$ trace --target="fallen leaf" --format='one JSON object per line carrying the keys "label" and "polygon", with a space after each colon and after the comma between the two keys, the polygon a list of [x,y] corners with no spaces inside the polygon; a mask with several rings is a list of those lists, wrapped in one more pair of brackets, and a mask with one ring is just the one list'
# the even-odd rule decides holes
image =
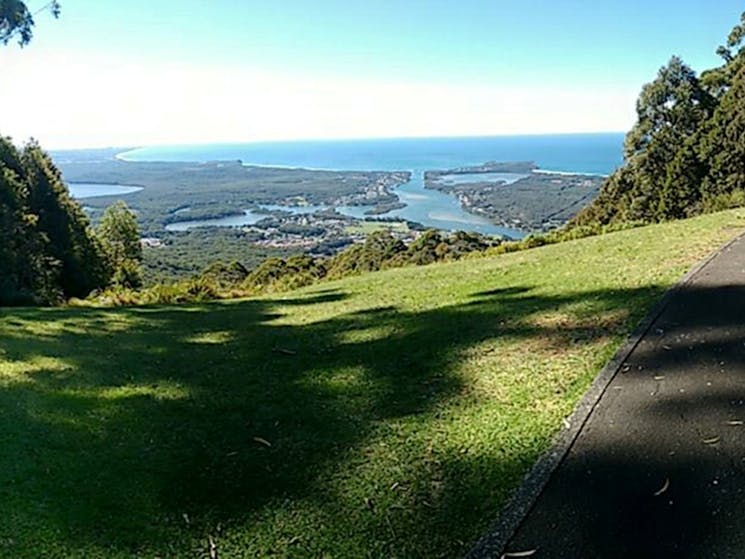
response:
{"label": "fallen leaf", "polygon": [[670,483],[670,482],[669,478],[666,478],[665,482],[661,488],[656,492],[652,495],[656,497],[661,495],[667,491],[669,487]]}
{"label": "fallen leaf", "polygon": [[258,443],[262,444],[268,447],[270,447],[272,446],[270,442],[263,438],[259,437],[253,437],[253,440]]}
{"label": "fallen leaf", "polygon": [[537,549],[533,549],[531,550],[522,551],[516,552],[507,552],[502,555],[501,559],[517,558],[521,558],[533,556],[537,551]]}

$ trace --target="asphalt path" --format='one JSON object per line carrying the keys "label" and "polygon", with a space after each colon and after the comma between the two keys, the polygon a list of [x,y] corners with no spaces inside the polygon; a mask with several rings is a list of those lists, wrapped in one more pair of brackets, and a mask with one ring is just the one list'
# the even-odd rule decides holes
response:
{"label": "asphalt path", "polygon": [[740,238],[716,255],[672,295],[610,381],[568,451],[502,551],[508,557],[569,558],[745,558],[745,238]]}

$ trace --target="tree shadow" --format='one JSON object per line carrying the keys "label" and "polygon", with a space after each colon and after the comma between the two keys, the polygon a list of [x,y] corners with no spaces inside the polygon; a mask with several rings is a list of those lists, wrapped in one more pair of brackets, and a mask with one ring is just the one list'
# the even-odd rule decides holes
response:
{"label": "tree shadow", "polygon": [[[629,301],[652,301],[663,291],[661,287],[542,296],[526,287],[475,293],[469,302],[419,312],[389,306],[340,312],[327,318],[295,324],[282,319],[306,305],[349,302],[352,296],[339,290],[282,300],[251,300],[195,306],[106,310],[78,309],[29,309],[9,315],[1,325],[0,362],[10,372],[0,379],[0,440],[5,448],[0,461],[0,509],[15,512],[0,519],[0,541],[12,539],[19,557],[36,542],[56,537],[74,550],[107,549],[113,553],[179,555],[186,546],[198,550],[205,538],[231,526],[260,524],[281,511],[291,516],[297,502],[337,511],[319,522],[342,523],[326,530],[345,536],[370,555],[418,556],[425,549],[447,555],[465,550],[488,522],[503,495],[503,479],[517,481],[536,456],[541,440],[522,456],[501,459],[499,452],[478,458],[443,449],[428,471],[411,475],[403,512],[385,512],[381,502],[349,512],[334,487],[354,486],[339,469],[340,462],[360,459],[355,453],[407,419],[434,413],[468,389],[457,369],[465,352],[481,342],[509,339],[556,347],[589,344],[627,330],[638,317],[628,315]],[[535,320],[542,312],[574,312],[577,321],[553,324]],[[312,550],[289,552],[278,543],[276,554],[312,555]],[[608,315],[606,321],[594,322],[592,317]]]}
{"label": "tree shadow", "polygon": [[314,293],[314,295],[310,297],[290,298],[278,298],[277,301],[283,305],[295,305],[302,306],[313,305],[323,303],[342,301],[348,297],[346,294],[336,289],[331,289],[327,288]]}
{"label": "tree shadow", "polygon": [[745,478],[745,439],[742,435],[745,412],[745,287],[734,285],[719,287],[705,284],[684,289],[677,293],[615,377],[578,439],[511,542],[508,549],[539,549],[538,557],[737,557],[742,555]]}

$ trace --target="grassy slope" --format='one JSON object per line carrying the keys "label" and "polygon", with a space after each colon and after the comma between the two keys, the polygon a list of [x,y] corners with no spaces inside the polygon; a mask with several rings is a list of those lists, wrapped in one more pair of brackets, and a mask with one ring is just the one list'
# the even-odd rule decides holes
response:
{"label": "grassy slope", "polygon": [[687,221],[655,226],[490,258],[371,274],[275,297],[201,306],[109,310],[61,309],[0,310],[0,551],[11,557],[207,557],[210,537],[223,557],[285,556],[300,557],[451,557],[463,553],[493,520],[501,503],[549,441],[595,374],[654,300],[694,263],[745,226],[745,211],[733,211]]}

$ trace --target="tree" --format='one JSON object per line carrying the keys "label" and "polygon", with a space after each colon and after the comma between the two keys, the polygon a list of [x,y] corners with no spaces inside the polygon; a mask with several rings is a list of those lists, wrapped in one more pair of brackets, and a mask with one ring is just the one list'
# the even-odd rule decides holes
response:
{"label": "tree", "polygon": [[0,137],[0,305],[25,304],[53,301],[61,297],[55,285],[57,270],[56,262],[48,255],[46,238],[38,231],[38,217],[29,212],[27,200],[28,190],[23,171],[20,155],[9,139]]}
{"label": "tree", "polygon": [[745,39],[745,13],[742,13],[740,19],[740,23],[734,26],[727,38],[726,44],[718,47],[716,53],[723,58],[726,63],[732,62],[740,53],[742,48],[742,44]]}
{"label": "tree", "polygon": [[0,138],[0,304],[31,303],[53,303],[65,297],[85,296],[93,290],[104,286],[108,280],[108,262],[89,224],[87,217],[77,203],[72,199],[57,170],[47,155],[33,141],[20,150],[7,138]]}
{"label": "tree", "polygon": [[743,67],[734,78],[732,85],[723,97],[708,127],[701,150],[704,155],[711,163],[709,172],[704,183],[704,195],[710,198],[737,190],[745,190],[745,67]]}
{"label": "tree", "polygon": [[58,169],[53,164],[50,157],[34,142],[30,142],[22,152],[22,161],[27,179],[29,212],[37,216],[39,230],[48,239],[49,253],[60,264],[58,281],[63,293],[67,297],[85,297],[93,291],[102,287],[108,282],[110,275],[108,261],[100,243],[91,227],[87,216],[77,202],[71,197]]}
{"label": "tree", "polygon": [[443,239],[442,235],[436,230],[432,229],[428,229],[409,245],[407,252],[408,261],[416,265],[424,265],[429,264],[438,260],[444,255],[442,247]]}
{"label": "tree", "polygon": [[702,181],[708,171],[708,165],[699,155],[697,147],[700,143],[700,138],[698,134],[693,136],[681,146],[676,155],[667,168],[666,178],[663,183],[657,213],[661,219],[681,219],[701,212],[702,186]]}
{"label": "tree", "polygon": [[657,140],[658,146],[668,152],[675,152],[681,138],[686,138],[696,131],[703,121],[710,116],[716,103],[701,85],[694,71],[678,57],[672,57],[668,64],[659,70],[657,78],[644,86],[636,104],[637,122],[627,136],[625,142],[625,157],[627,161],[644,152]]}
{"label": "tree", "polygon": [[49,2],[40,9],[33,13],[28,8],[24,2],[20,0],[0,0],[0,43],[6,45],[12,40],[17,38],[18,44],[23,47],[30,42],[33,36],[33,28],[35,24],[34,17],[43,11],[47,10],[57,19],[60,14],[60,5],[58,1],[54,0]]}
{"label": "tree", "polygon": [[576,225],[594,222],[601,224],[626,221],[658,221],[682,217],[693,213],[701,197],[700,186],[708,171],[708,161],[700,156],[698,148],[703,135],[702,131],[714,112],[718,101],[700,81],[693,70],[677,57],[673,57],[658,73],[656,79],[644,86],[637,102],[637,122],[626,137],[624,148],[625,164],[605,182],[599,195],[588,210],[584,211],[572,222]]}
{"label": "tree", "polygon": [[97,232],[109,258],[110,265],[113,271],[112,282],[127,287],[136,288],[142,286],[141,271],[141,264],[143,257],[139,228],[134,214],[123,201],[119,201],[106,209],[103,215]]}

